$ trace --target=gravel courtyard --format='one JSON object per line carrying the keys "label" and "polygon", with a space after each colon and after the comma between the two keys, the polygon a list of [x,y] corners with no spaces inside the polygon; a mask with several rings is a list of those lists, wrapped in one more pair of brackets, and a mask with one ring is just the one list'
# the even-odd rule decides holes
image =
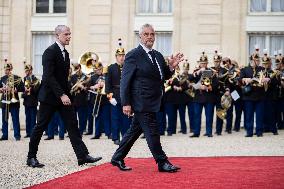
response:
{"label": "gravel courtyard", "polygon": [[[10,137],[8,141],[0,141],[0,168],[1,172],[0,177],[0,188],[21,188],[29,186],[49,180],[58,177],[88,168],[95,165],[87,165],[79,167],[77,164],[76,158],[68,138],[63,141],[59,141],[57,136],[54,140],[48,141],[42,140],[39,147],[38,160],[46,165],[42,169],[26,167],[26,158],[29,139],[23,139],[20,141],[15,141],[10,131]],[[275,136],[270,133],[265,133],[263,137],[244,138],[245,133],[243,129],[241,132],[230,134],[225,133],[221,136],[215,136],[212,138],[202,136],[198,138],[189,138],[188,135],[178,134],[171,136],[161,136],[162,146],[169,157],[195,157],[230,156],[284,156],[284,130],[280,130],[278,136]],[[102,156],[103,158],[98,164],[109,162],[111,157],[117,146],[110,140],[105,137],[97,140],[89,140],[90,136],[83,136],[83,139],[89,149],[91,155],[96,156]],[[138,139],[130,152],[129,157],[152,157],[146,143],[145,139]]]}

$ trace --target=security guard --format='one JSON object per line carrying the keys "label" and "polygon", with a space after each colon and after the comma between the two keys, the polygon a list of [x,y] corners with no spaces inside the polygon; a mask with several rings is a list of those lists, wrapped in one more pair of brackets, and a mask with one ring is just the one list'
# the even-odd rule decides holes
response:
{"label": "security guard", "polygon": [[250,57],[250,65],[242,69],[240,75],[240,79],[243,85],[242,89],[244,105],[244,124],[247,132],[246,137],[253,137],[254,123],[254,112],[256,115],[256,134],[259,138],[263,136],[263,127],[264,105],[264,83],[266,83],[270,80],[268,78],[264,78],[264,67],[259,66],[260,62],[259,50],[257,49]]}
{"label": "security guard", "polygon": [[120,85],[121,73],[125,58],[125,49],[121,47],[121,39],[118,40],[119,46],[115,53],[116,63],[109,65],[108,70],[108,74],[106,78],[106,92],[109,96],[111,105],[111,123],[112,139],[114,143],[114,144],[119,145],[120,139],[120,132],[122,136],[126,133],[126,132],[130,126],[131,121],[131,117],[128,117],[124,114],[123,113],[121,104],[120,93]]}
{"label": "security guard", "polygon": [[189,78],[195,82],[195,85],[193,86],[196,90],[195,91],[195,95],[193,100],[194,104],[194,134],[189,137],[200,137],[202,111],[203,107],[205,108],[206,124],[206,133],[203,135],[209,137],[213,137],[212,132],[212,126],[214,114],[214,106],[216,102],[216,92],[218,89],[218,80],[216,75],[212,69],[207,68],[208,63],[208,59],[204,51],[198,62],[199,64],[199,69],[195,71],[192,75],[193,78]]}
{"label": "security guard", "polygon": [[26,135],[24,138],[29,138],[33,129],[36,124],[36,120],[38,101],[37,96],[40,86],[40,82],[38,78],[32,73],[33,69],[31,65],[29,64],[25,64],[25,68],[24,66],[26,76],[24,78],[24,82],[25,90],[23,94],[22,93],[23,100],[24,98],[23,105],[25,106],[26,126]]}
{"label": "security guard", "polygon": [[9,112],[11,113],[13,125],[14,132],[14,136],[17,142],[18,141],[19,141],[21,137],[20,132],[19,114],[20,104],[19,99],[18,92],[24,92],[24,85],[20,77],[11,73],[13,68],[12,64],[6,61],[4,68],[5,72],[5,76],[1,77],[0,86],[0,91],[2,94],[2,132],[3,134],[0,140],[8,140],[8,118]]}

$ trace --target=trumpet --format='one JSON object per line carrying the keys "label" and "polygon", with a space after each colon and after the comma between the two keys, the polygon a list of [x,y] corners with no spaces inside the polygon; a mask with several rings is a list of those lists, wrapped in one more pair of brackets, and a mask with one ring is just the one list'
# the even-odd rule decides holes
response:
{"label": "trumpet", "polygon": [[27,92],[26,91],[26,95],[30,95],[31,93],[31,91],[30,91],[32,87],[38,87],[40,83],[39,79],[35,78],[33,82],[32,76],[29,77],[28,76],[24,83],[25,88]]}

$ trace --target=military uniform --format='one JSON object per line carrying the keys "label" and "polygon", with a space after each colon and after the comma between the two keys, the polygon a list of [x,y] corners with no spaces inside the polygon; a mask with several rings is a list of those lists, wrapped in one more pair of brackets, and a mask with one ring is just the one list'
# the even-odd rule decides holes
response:
{"label": "military uniform", "polygon": [[[11,90],[15,90],[13,93],[13,91],[6,93],[3,90],[2,98],[1,97],[2,103],[2,107],[1,105],[2,111],[2,132],[3,134],[0,140],[7,140],[8,138],[8,118],[9,112],[11,113],[14,132],[14,136],[16,140],[20,140],[21,137],[20,132],[19,112],[20,106],[18,92],[24,92],[24,85],[20,77],[16,75],[10,74],[9,76],[7,75],[1,77],[0,86],[3,89],[4,85],[9,85],[7,86],[14,88]],[[5,65],[4,69],[7,70],[12,70],[12,64],[9,63]],[[15,99],[12,98],[14,97]]]}
{"label": "military uniform", "polygon": [[[120,95],[120,86],[121,72],[123,64],[113,63],[115,64],[111,64],[108,68],[108,73],[106,79],[106,93],[112,95],[112,97],[117,103],[116,105],[115,103],[111,105],[111,120],[112,140],[117,144],[118,144],[120,140],[120,132],[122,136],[123,136],[129,128],[131,123],[132,119],[123,114]],[[124,56],[125,52],[124,48],[120,47],[116,50],[115,57],[116,55],[116,57],[120,55]]]}
{"label": "military uniform", "polygon": [[[23,100],[24,98],[23,105],[25,106],[26,126],[26,136],[24,137],[30,137],[31,133],[33,129],[36,124],[36,117],[37,113],[38,99],[37,97],[40,85],[40,82],[38,78],[31,74],[24,77],[25,90],[23,94],[22,93]],[[25,65],[25,70],[26,72],[30,72],[33,70],[32,69],[31,65]]]}
{"label": "military uniform", "polygon": [[[79,91],[72,94],[72,102],[75,108],[75,110],[79,120],[79,130],[81,135],[82,135],[86,128],[88,116],[88,104],[87,106],[88,100],[88,93],[86,90],[82,89],[80,90],[79,88]],[[80,80],[86,80],[86,76],[84,73],[80,73],[80,74],[77,73],[72,75],[70,81],[70,85],[73,86],[79,81],[80,83]]]}
{"label": "military uniform", "polygon": [[[264,106],[264,101],[265,93],[264,88],[262,85],[258,85],[257,82],[255,84],[251,83],[247,85],[245,85],[245,79],[243,78],[247,78],[251,79],[254,78],[258,79],[263,71],[265,69],[262,67],[257,65],[253,66],[255,67],[249,66],[246,67],[241,70],[240,78],[243,82],[244,85],[242,89],[243,94],[244,108],[244,123],[247,133],[246,137],[252,137],[253,135],[254,123],[254,113],[256,113],[256,135],[260,137],[263,135],[263,126]],[[255,60],[256,61],[260,60],[259,59],[259,55],[256,51],[251,57],[250,60],[254,62],[253,64],[256,64]]]}
{"label": "military uniform", "polygon": [[[110,104],[106,95],[107,94],[98,93],[96,94],[91,94],[90,97],[90,101],[94,106],[92,113],[93,111],[93,116],[95,116],[95,132],[94,137],[90,138],[93,139],[99,139],[101,135],[102,131],[106,133],[104,134],[110,138],[111,133],[110,112]],[[105,77],[106,76],[102,75],[95,74],[91,76],[90,85],[91,86],[97,85],[100,80],[105,81]],[[102,70],[102,66],[101,64],[101,68]]]}
{"label": "military uniform", "polygon": [[[214,106],[216,102],[216,92],[218,88],[218,80],[211,69],[207,68],[204,68],[206,69],[198,73],[194,73],[190,79],[194,81],[196,85],[195,88],[196,88],[195,95],[193,99],[194,105],[194,133],[191,137],[199,137],[201,128],[201,120],[203,106],[205,108],[206,124],[206,132],[204,136],[212,137],[212,127],[214,112]],[[207,66],[208,60],[208,59],[204,52],[203,53],[203,54],[200,58],[199,63],[202,64],[206,64]],[[202,90],[201,88],[202,86],[206,86],[207,90]]]}

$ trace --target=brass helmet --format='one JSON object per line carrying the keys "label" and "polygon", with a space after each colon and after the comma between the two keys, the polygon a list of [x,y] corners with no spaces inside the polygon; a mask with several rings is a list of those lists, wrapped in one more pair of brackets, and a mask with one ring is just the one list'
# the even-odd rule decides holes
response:
{"label": "brass helmet", "polygon": [[281,50],[278,51],[278,56],[276,52],[275,64],[276,63],[277,64],[284,63],[284,58],[283,58]]}
{"label": "brass helmet", "polygon": [[183,70],[187,70],[188,71],[189,70],[189,66],[188,59],[185,59],[185,62],[183,64]]}
{"label": "brass helmet", "polygon": [[198,61],[198,63],[208,63],[208,58],[204,51],[203,51],[201,56],[200,57]]}
{"label": "brass helmet", "polygon": [[264,56],[261,58],[262,62],[262,64],[267,64],[271,62],[271,58],[268,56],[267,49],[264,49],[263,52],[264,52]]}
{"label": "brass helmet", "polygon": [[12,70],[13,68],[13,67],[12,63],[8,62],[8,60],[7,59],[3,60],[5,61],[4,68],[4,70]]}
{"label": "brass helmet", "polygon": [[256,44],[255,46],[255,52],[253,52],[250,56],[250,60],[259,60],[260,59],[259,52],[259,48]]}
{"label": "brass helmet", "polygon": [[29,71],[33,69],[32,67],[33,66],[29,64],[25,64],[24,69],[25,71]]}
{"label": "brass helmet", "polygon": [[119,49],[118,47],[116,50],[115,56],[121,55],[125,55],[125,50],[126,49],[122,48],[122,41],[120,37],[118,40]]}
{"label": "brass helmet", "polygon": [[221,62],[222,61],[222,57],[220,53],[219,54],[217,50],[215,50],[215,53],[213,57],[213,61],[216,62]]}

